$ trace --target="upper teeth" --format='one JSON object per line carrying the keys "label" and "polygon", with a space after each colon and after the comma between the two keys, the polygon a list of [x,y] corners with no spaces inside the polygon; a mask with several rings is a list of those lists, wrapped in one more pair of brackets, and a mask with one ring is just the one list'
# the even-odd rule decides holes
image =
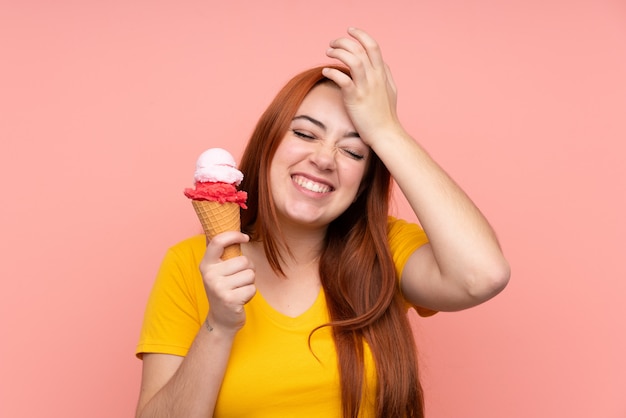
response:
{"label": "upper teeth", "polygon": [[318,193],[325,193],[331,191],[331,187],[300,177],[295,177],[294,180],[298,185],[310,191]]}

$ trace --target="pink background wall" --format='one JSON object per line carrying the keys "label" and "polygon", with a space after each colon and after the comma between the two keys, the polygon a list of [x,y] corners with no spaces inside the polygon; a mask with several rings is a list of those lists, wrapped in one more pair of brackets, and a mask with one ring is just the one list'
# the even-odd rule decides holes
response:
{"label": "pink background wall", "polygon": [[[353,24],[367,29],[379,40],[400,88],[399,107],[405,125],[466,189],[495,225],[513,268],[512,282],[501,296],[476,309],[417,321],[429,418],[626,417],[625,249],[626,131],[626,3],[607,0],[547,0],[291,1],[66,1],[0,1],[0,307],[0,417],[123,417],[133,415],[142,364],[133,355],[148,291],[166,247],[200,230],[182,189],[190,185],[196,156],[208,146],[225,146],[238,157],[257,118],[279,87],[295,72],[324,62],[327,42]],[[411,218],[404,202],[398,198],[398,213]]]}

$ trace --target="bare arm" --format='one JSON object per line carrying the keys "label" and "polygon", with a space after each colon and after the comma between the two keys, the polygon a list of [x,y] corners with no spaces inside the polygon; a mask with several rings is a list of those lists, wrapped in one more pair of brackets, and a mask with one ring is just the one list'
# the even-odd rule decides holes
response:
{"label": "bare arm", "polygon": [[225,247],[236,242],[240,243],[247,241],[247,236],[236,232],[230,232],[216,236],[209,244],[200,267],[204,280],[210,307],[206,322],[201,327],[185,357],[163,354],[144,354],[141,388],[135,417],[183,417],[187,418],[212,416],[230,354],[235,335],[245,322],[245,312],[243,307],[255,294],[254,273],[247,257],[239,257],[222,262],[218,260]]}
{"label": "bare arm", "polygon": [[383,60],[378,44],[366,33],[357,29],[349,29],[351,37],[334,40],[326,54],[341,61],[351,69],[351,78],[334,69],[327,69],[324,74],[340,86],[349,115],[361,137],[383,161],[404,194],[429,237],[430,243],[417,250],[410,258],[404,269],[402,287],[406,298],[414,304],[437,310],[459,310],[478,304],[492,297],[505,287],[509,278],[509,268],[491,226],[471,200],[428,154],[402,127],[396,113],[396,89],[388,67]]}
{"label": "bare arm", "polygon": [[141,389],[137,410],[137,417],[205,417],[212,416],[213,411],[232,345],[232,337],[221,335],[214,329],[211,333],[204,326],[199,332],[186,357],[182,357],[163,354],[144,354]]}
{"label": "bare arm", "polygon": [[404,269],[402,287],[406,298],[416,304],[438,310],[447,311],[464,309],[486,301],[501,291],[508,282],[509,268],[501,250],[494,232],[486,219],[468,197],[412,138],[401,134],[376,151],[383,160],[393,161],[390,170],[427,233],[430,243],[417,250],[409,259]]}

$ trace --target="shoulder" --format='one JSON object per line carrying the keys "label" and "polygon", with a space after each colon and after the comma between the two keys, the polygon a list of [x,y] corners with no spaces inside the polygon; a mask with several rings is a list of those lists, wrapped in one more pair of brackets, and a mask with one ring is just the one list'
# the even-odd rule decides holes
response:
{"label": "shoulder", "polygon": [[[400,282],[403,275],[404,269],[409,259],[416,250],[428,243],[428,239],[423,229],[419,224],[408,222],[404,220],[389,216],[388,221],[388,236],[389,244],[397,276]],[[419,315],[424,317],[434,315],[436,311],[426,309],[408,302],[407,303],[415,308]]]}
{"label": "shoulder", "polygon": [[206,239],[203,233],[183,240],[173,245],[168,248],[162,261],[161,271],[182,270],[187,270],[187,267],[195,271],[200,262],[203,257],[206,250]]}
{"label": "shoulder", "polygon": [[428,242],[428,239],[424,231],[420,225],[416,223],[408,222],[408,221],[391,216],[389,216],[387,221],[388,239],[391,247],[398,245],[406,244],[408,242],[418,247]]}
{"label": "shoulder", "polygon": [[203,234],[200,234],[187,238],[173,245],[168,249],[168,253],[172,253],[181,256],[198,256],[202,257],[206,249],[206,239]]}
{"label": "shoulder", "polygon": [[396,270],[397,277],[401,277],[405,265],[409,257],[419,248],[428,242],[428,238],[420,225],[390,216],[388,218],[388,237],[389,247]]}

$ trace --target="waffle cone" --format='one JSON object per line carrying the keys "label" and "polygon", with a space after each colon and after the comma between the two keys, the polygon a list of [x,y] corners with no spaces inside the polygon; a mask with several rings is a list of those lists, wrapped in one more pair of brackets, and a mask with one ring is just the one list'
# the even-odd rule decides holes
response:
{"label": "waffle cone", "polygon": [[[240,206],[236,203],[221,203],[213,201],[206,201],[192,200],[192,204],[200,221],[208,241],[212,239],[217,234],[228,231],[240,231],[241,226],[240,217]],[[240,244],[236,244],[225,248],[221,258],[224,260],[242,255],[241,254]]]}

